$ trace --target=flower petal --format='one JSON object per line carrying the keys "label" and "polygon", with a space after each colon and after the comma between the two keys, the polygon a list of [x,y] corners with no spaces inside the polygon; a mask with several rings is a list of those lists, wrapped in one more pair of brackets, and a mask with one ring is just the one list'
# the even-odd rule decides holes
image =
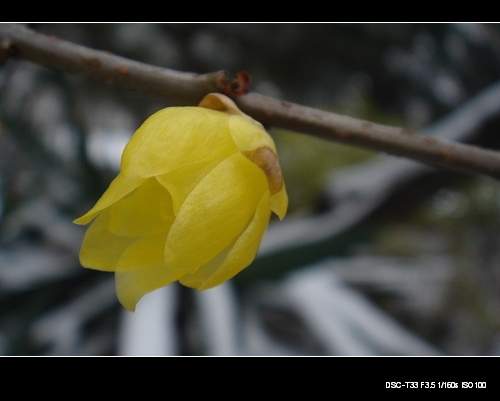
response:
{"label": "flower petal", "polygon": [[270,147],[260,147],[252,151],[247,151],[243,152],[244,156],[246,157],[262,170],[266,176],[268,183],[268,185],[271,195],[275,194],[282,188],[284,183],[277,155]]}
{"label": "flower petal", "polygon": [[243,116],[247,118],[251,118],[240,110],[233,100],[222,94],[218,93],[209,93],[202,99],[198,105],[198,107],[208,108],[209,109],[222,111],[231,114]]}
{"label": "flower petal", "polygon": [[178,215],[177,214],[187,197],[206,175],[211,171],[229,155],[223,154],[219,153],[214,153],[213,157],[207,158],[199,162],[193,163],[183,166],[180,168],[158,176],[156,180],[168,190],[172,197],[174,215]]}
{"label": "flower petal", "polygon": [[138,187],[145,179],[142,178],[138,179],[132,179],[124,178],[120,173],[111,183],[108,188],[97,202],[92,209],[91,209],[84,215],[79,218],[74,220],[74,223],[82,225],[88,224],[98,213],[124,197]]}
{"label": "flower petal", "polygon": [[238,149],[242,152],[250,152],[262,147],[267,147],[273,150],[276,155],[277,151],[273,140],[260,123],[250,118],[237,115],[232,115],[229,119],[229,131]]}
{"label": "flower petal", "polygon": [[159,184],[157,180],[153,177],[145,181],[134,191],[109,207],[109,215],[108,230],[113,233],[118,235],[132,237],[142,237],[154,235],[161,232],[167,232],[172,224],[174,219],[171,196],[165,188]]}
{"label": "flower petal", "polygon": [[269,205],[270,199],[269,194],[267,191],[262,197],[252,220],[243,232],[229,247],[225,249],[215,258],[210,262],[203,266],[194,273],[183,277],[179,281],[184,285],[202,290],[208,289],[218,285],[228,280],[252,263],[256,255],[270,218],[270,209]]}
{"label": "flower petal", "polygon": [[109,211],[105,210],[100,213],[87,230],[83,241],[79,256],[80,262],[84,267],[100,270],[109,271],[114,271],[117,263],[125,250],[133,241],[133,239],[118,236],[108,231],[107,227],[109,219]]}
{"label": "flower petal", "polygon": [[231,244],[222,251],[213,259],[201,267],[195,272],[191,274],[186,274],[181,278],[179,280],[180,283],[188,287],[192,288],[199,289],[217,269],[219,269],[222,264],[227,256],[227,255],[234,245],[235,241],[234,240]]}
{"label": "flower petal", "polygon": [[271,210],[282,220],[287,213],[288,205],[288,196],[285,187],[284,182],[281,189],[276,193],[271,196],[270,203]]}
{"label": "flower petal", "polygon": [[199,183],[189,195],[179,211],[168,235],[165,247],[165,260],[168,265],[176,269],[182,269],[187,273],[193,272],[211,260],[232,242],[245,228],[254,215],[258,203],[264,192],[268,191],[266,178],[262,171],[240,153],[235,153],[219,164]]}
{"label": "flower petal", "polygon": [[135,133],[125,148],[122,157],[121,169],[123,176],[133,178],[149,177],[164,174],[188,164],[198,162],[209,157],[214,153],[225,153],[229,155],[238,150],[229,132],[228,120],[230,116],[226,113],[218,111],[196,107],[171,107],[159,111],[147,119]]}
{"label": "flower petal", "polygon": [[117,294],[120,301],[123,306],[130,311],[134,311],[136,304],[143,295],[169,284],[179,279],[185,273],[168,268],[164,261],[164,248],[166,233],[150,237],[142,238],[129,245],[118,262],[116,268],[115,278]]}

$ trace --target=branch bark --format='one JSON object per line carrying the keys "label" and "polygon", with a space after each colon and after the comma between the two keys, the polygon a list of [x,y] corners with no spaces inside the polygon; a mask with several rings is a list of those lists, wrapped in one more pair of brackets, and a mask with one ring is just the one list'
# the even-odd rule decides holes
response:
{"label": "branch bark", "polygon": [[[500,179],[500,153],[495,151],[468,145],[425,136],[404,128],[387,126],[333,113],[263,96],[255,93],[232,97],[243,112],[266,125],[292,130],[330,140],[405,157],[441,168],[481,174]],[[223,71],[202,75],[177,71],[153,66],[75,44],[38,33],[21,25],[11,24],[0,24],[0,58],[22,58],[57,70],[80,74],[118,86],[151,94],[186,105],[195,105],[209,92],[238,93],[239,80],[230,78],[227,72]]]}

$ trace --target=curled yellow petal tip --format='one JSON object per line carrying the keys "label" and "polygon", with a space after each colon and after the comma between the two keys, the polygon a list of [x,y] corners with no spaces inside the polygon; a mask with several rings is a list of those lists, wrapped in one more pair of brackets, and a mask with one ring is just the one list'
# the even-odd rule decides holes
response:
{"label": "curled yellow petal tip", "polygon": [[80,261],[84,267],[115,272],[117,296],[124,307],[133,311],[140,298],[147,293],[176,281],[199,290],[207,289],[223,283],[245,268],[254,260],[273,211],[281,220],[286,214],[288,199],[274,143],[261,124],[240,111],[233,101],[221,94],[208,94],[197,107],[174,107],[161,110],[149,117],[135,133],[127,145],[122,156],[121,172],[93,208],[83,216],[75,220],[75,224],[91,224],[85,236],[80,253]]}

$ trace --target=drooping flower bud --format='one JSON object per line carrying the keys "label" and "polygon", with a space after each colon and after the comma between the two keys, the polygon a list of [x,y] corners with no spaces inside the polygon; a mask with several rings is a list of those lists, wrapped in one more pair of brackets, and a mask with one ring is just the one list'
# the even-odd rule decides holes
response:
{"label": "drooping flower bud", "polygon": [[119,174],[93,208],[74,222],[78,224],[91,224],[86,233],[80,253],[81,265],[90,268],[115,272],[118,298],[125,308],[132,310],[143,295],[178,280],[184,285],[202,290],[216,286],[231,278],[254,261],[272,211],[282,219],[286,213],[288,200],[274,142],[261,124],[242,113],[230,99],[221,94],[210,94],[205,97],[198,107],[172,107],[161,110],[149,117],[135,133],[124,149]]}

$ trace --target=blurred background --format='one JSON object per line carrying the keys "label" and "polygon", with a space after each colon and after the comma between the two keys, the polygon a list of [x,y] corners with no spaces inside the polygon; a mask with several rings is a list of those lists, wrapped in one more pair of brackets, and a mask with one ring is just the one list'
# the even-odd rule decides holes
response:
{"label": "blurred background", "polygon": [[[404,159],[332,143],[312,137],[268,127],[276,142],[290,201],[289,213],[283,222],[272,220],[256,261],[230,282],[202,293],[174,284],[142,298],[134,314],[125,311],[116,300],[113,274],[83,269],[77,259],[85,228],[71,223],[93,205],[117,173],[122,149],[135,130],[151,113],[173,104],[151,96],[121,89],[17,59],[0,63],[0,355],[500,355],[500,183],[492,179],[438,170]],[[177,70],[204,73],[221,70],[250,72],[253,92],[381,123],[404,126],[426,134],[496,149],[500,147],[500,26],[479,24],[29,24],[36,31],[140,61]]]}

